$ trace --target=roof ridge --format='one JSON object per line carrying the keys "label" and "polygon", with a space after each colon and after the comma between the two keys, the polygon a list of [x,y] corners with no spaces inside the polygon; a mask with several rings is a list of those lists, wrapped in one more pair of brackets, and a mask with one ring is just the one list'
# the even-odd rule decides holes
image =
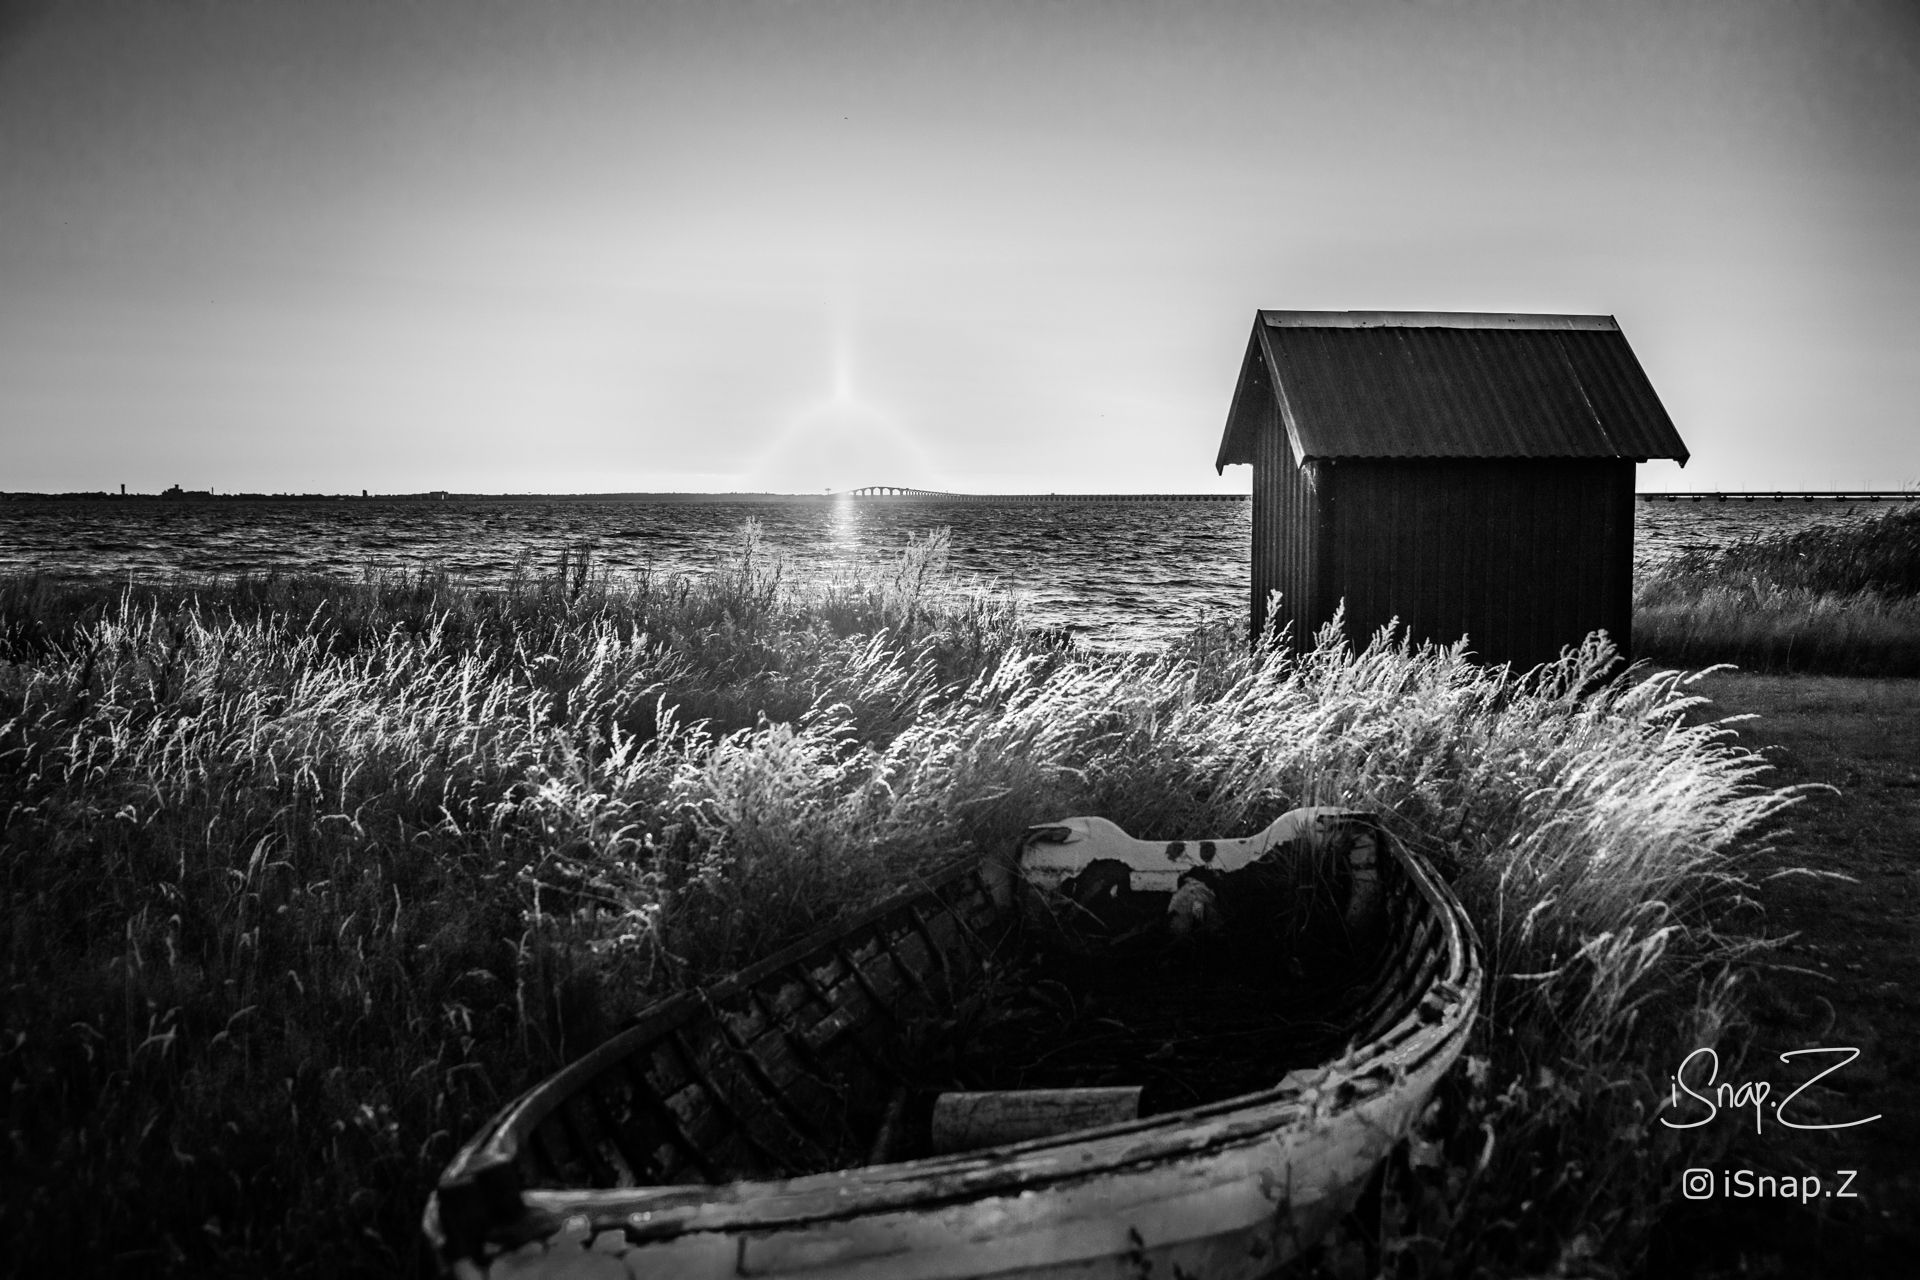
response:
{"label": "roof ridge", "polygon": [[1619,325],[1612,315],[1406,311],[1297,311],[1261,309],[1260,314],[1265,325],[1276,328],[1451,328],[1505,330],[1562,330],[1619,331]]}

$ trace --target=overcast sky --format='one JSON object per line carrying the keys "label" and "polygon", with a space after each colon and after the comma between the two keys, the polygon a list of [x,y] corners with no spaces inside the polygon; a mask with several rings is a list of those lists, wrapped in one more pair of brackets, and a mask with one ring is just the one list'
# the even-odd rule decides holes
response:
{"label": "overcast sky", "polygon": [[1715,3],[1119,3],[356,0],[0,0],[0,490],[96,489],[586,491],[840,488],[879,482],[976,491],[1247,490],[1249,470],[1211,466],[1256,308],[1579,312],[1616,315],[1694,456],[1640,468],[1641,489],[1902,487],[1920,476],[1920,4],[1744,0]]}

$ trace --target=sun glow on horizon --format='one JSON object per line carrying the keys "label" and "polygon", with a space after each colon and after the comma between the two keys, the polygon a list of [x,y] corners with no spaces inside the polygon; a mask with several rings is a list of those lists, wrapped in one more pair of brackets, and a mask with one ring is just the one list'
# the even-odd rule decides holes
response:
{"label": "sun glow on horizon", "polygon": [[939,471],[921,440],[891,413],[863,399],[856,389],[851,337],[844,319],[833,324],[831,395],[794,415],[779,429],[769,446],[756,457],[750,469],[753,485],[770,490],[800,493],[843,491],[875,484],[939,489]]}

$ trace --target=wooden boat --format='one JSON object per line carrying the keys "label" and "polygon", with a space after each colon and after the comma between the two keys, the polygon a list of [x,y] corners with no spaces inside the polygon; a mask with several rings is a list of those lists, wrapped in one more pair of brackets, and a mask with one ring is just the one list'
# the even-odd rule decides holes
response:
{"label": "wooden boat", "polygon": [[[651,1006],[625,1030],[508,1105],[447,1167],[426,1211],[424,1229],[448,1273],[463,1276],[802,1276],[820,1278],[1263,1276],[1278,1270],[1339,1219],[1461,1051],[1477,1005],[1482,969],[1473,929],[1436,873],[1364,813],[1299,809],[1250,840],[1142,842],[1097,818],[1033,827],[1015,856],[971,859],[725,981]],[[983,1092],[1015,1122],[987,1129],[988,1149],[930,1152],[930,1112]],[[1097,1122],[1111,1099],[1131,1093],[1142,1114]]]}

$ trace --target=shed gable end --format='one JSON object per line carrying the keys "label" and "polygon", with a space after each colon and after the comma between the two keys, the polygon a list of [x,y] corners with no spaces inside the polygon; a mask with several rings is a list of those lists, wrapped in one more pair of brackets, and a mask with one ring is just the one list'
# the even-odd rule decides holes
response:
{"label": "shed gable end", "polygon": [[[1431,459],[1462,458],[1687,459],[1688,452],[1623,334],[1610,317],[1262,312],[1257,319],[1240,380],[1257,377],[1269,383],[1297,459]],[[1215,466],[1254,460],[1252,433],[1262,428],[1237,389]]]}

